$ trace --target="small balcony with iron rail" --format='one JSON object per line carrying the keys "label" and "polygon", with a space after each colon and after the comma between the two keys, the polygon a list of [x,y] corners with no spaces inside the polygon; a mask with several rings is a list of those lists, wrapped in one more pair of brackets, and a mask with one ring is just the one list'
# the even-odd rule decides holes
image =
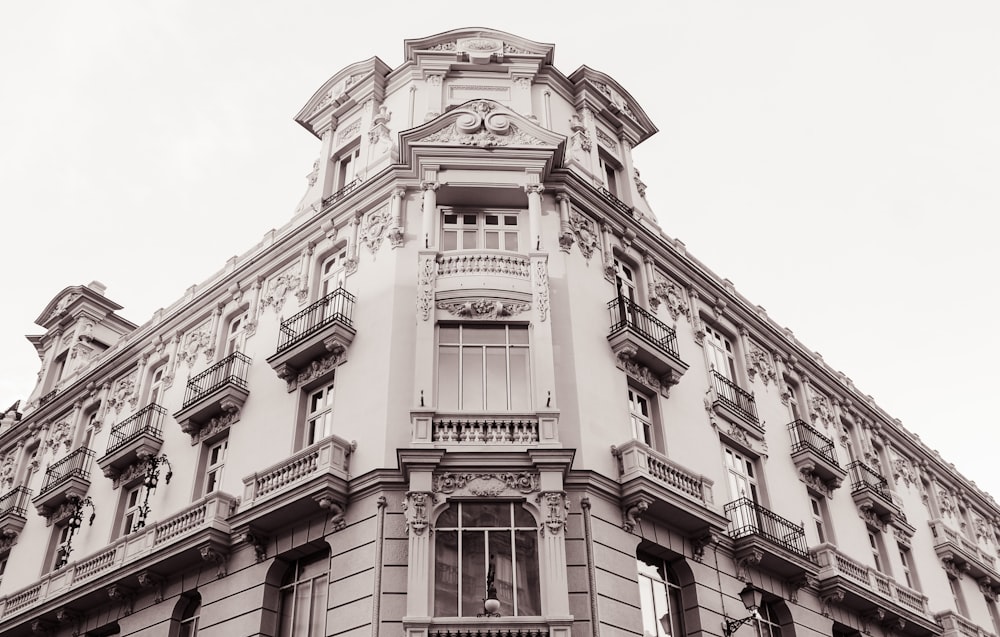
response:
{"label": "small balcony with iron rail", "polygon": [[121,472],[141,458],[152,456],[158,452],[163,443],[162,434],[163,420],[167,413],[165,408],[156,404],[149,404],[130,417],[112,427],[106,454],[96,461],[106,477],[114,479],[119,476]]}
{"label": "small balcony with iron rail", "polygon": [[609,334],[607,338],[614,353],[620,360],[633,362],[645,367],[666,386],[676,384],[689,367],[680,357],[675,330],[625,296],[620,295],[607,303],[611,322]]}
{"label": "small balcony with iron rail", "polygon": [[95,454],[90,448],[82,447],[75,450],[60,460],[51,465],[46,471],[39,494],[32,499],[32,503],[40,515],[47,518],[60,506],[73,499],[81,499],[86,495],[91,482],[90,478],[92,466]]}
{"label": "small balcony with iron rail", "polygon": [[359,187],[362,182],[360,178],[356,177],[339,189],[323,199],[322,206],[324,209],[334,204],[347,197],[352,192]]}
{"label": "small balcony with iron rail", "polygon": [[883,524],[891,523],[894,519],[902,517],[899,509],[894,502],[886,479],[874,469],[860,461],[855,461],[847,466],[851,481],[851,492],[856,504],[861,511],[875,516]]}
{"label": "small balcony with iron rail", "polygon": [[847,474],[847,470],[840,466],[837,459],[833,441],[803,421],[798,419],[787,425],[792,444],[791,451],[791,456],[798,471],[805,476],[818,478],[831,492],[840,487]]}
{"label": "small balcony with iron rail", "polygon": [[758,418],[754,394],[742,389],[732,380],[713,369],[710,369],[712,402],[714,410],[730,421],[740,425],[750,433],[759,438],[763,437],[764,429]]}
{"label": "small balcony with iron rail", "polygon": [[724,512],[729,521],[728,532],[734,543],[734,556],[738,562],[745,559],[755,563],[760,555],[759,567],[789,580],[798,580],[804,577],[815,575],[818,569],[809,553],[803,525],[794,523],[748,498],[744,497],[725,505]]}
{"label": "small balcony with iron rail", "polygon": [[342,287],[337,289],[281,323],[276,352],[266,360],[281,379],[291,382],[305,368],[329,355],[340,358],[353,341],[356,331],[353,325],[353,314],[356,298]]}
{"label": "small balcony with iron rail", "polygon": [[4,544],[9,549],[8,541],[14,539],[23,529],[26,522],[26,511],[31,495],[31,490],[24,486],[19,486],[0,496],[0,554],[4,551]]}
{"label": "small balcony with iron rail", "polygon": [[185,433],[196,436],[204,425],[214,418],[236,413],[240,410],[249,394],[248,376],[251,365],[251,359],[241,352],[234,352],[188,381],[181,410],[174,414],[174,418]]}

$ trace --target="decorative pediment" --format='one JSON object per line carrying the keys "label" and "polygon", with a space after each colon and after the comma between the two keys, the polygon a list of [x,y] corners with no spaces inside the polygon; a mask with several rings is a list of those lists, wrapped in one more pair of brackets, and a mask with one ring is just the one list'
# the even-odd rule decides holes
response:
{"label": "decorative pediment", "polygon": [[552,64],[553,45],[537,42],[501,31],[490,29],[459,29],[423,38],[406,40],[404,44],[406,61],[415,61],[429,53],[442,57],[447,53],[449,59],[458,62],[500,62],[513,61],[512,58],[522,58],[526,56],[541,57],[544,64]]}
{"label": "decorative pediment", "polygon": [[502,146],[556,146],[563,140],[492,100],[473,100],[462,105],[431,122],[432,126],[429,130],[425,127],[420,136],[414,139],[412,143],[431,143],[488,148]]}
{"label": "decorative pediment", "polygon": [[389,67],[376,56],[367,60],[355,63],[344,68],[325,82],[306,103],[295,117],[296,121],[319,137],[324,127],[337,126],[336,117],[331,121],[330,114],[336,114],[344,106],[353,103],[358,103],[371,94],[373,81],[381,82],[390,71]]}

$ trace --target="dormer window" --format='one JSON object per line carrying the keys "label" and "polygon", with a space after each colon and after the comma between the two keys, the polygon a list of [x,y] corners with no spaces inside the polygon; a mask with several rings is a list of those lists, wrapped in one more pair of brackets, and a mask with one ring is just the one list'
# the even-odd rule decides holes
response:
{"label": "dormer window", "polygon": [[441,246],[443,251],[476,249],[499,250],[515,252],[519,251],[519,240],[520,216],[518,212],[509,210],[471,211],[445,210],[443,217],[443,222]]}

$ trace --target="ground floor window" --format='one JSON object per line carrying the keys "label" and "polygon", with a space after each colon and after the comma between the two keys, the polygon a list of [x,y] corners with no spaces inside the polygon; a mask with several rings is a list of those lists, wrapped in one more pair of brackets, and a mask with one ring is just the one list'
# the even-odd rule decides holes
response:
{"label": "ground floor window", "polygon": [[683,622],[683,606],[681,602],[681,589],[676,574],[664,560],[639,552],[637,556],[638,577],[644,634],[648,637],[681,637],[686,635]]}
{"label": "ground floor window", "polygon": [[323,551],[301,559],[289,565],[280,588],[279,628],[278,633],[279,637],[321,637],[326,635],[327,598],[329,583],[329,551]]}

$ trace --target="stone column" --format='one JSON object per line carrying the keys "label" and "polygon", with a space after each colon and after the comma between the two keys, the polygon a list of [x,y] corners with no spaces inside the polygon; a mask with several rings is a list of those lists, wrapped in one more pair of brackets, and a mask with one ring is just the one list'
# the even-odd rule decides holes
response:
{"label": "stone column", "polygon": [[536,183],[530,183],[525,186],[528,199],[529,240],[530,242],[529,251],[539,251],[541,248],[540,244],[541,240],[541,194],[544,190],[543,185]]}
{"label": "stone column", "polygon": [[560,226],[559,244],[562,251],[568,253],[574,241],[574,237],[570,220],[570,197],[566,194],[561,192],[556,194],[556,199],[559,208]]}
{"label": "stone column", "polygon": [[422,211],[422,248],[427,249],[437,247],[435,227],[438,216],[437,214],[436,191],[441,185],[435,181],[422,181],[421,186],[423,192]]}
{"label": "stone column", "polygon": [[393,189],[390,200],[391,226],[388,231],[388,238],[393,248],[401,247],[403,245],[405,233],[402,217],[402,204],[406,191],[405,187],[400,186]]}

